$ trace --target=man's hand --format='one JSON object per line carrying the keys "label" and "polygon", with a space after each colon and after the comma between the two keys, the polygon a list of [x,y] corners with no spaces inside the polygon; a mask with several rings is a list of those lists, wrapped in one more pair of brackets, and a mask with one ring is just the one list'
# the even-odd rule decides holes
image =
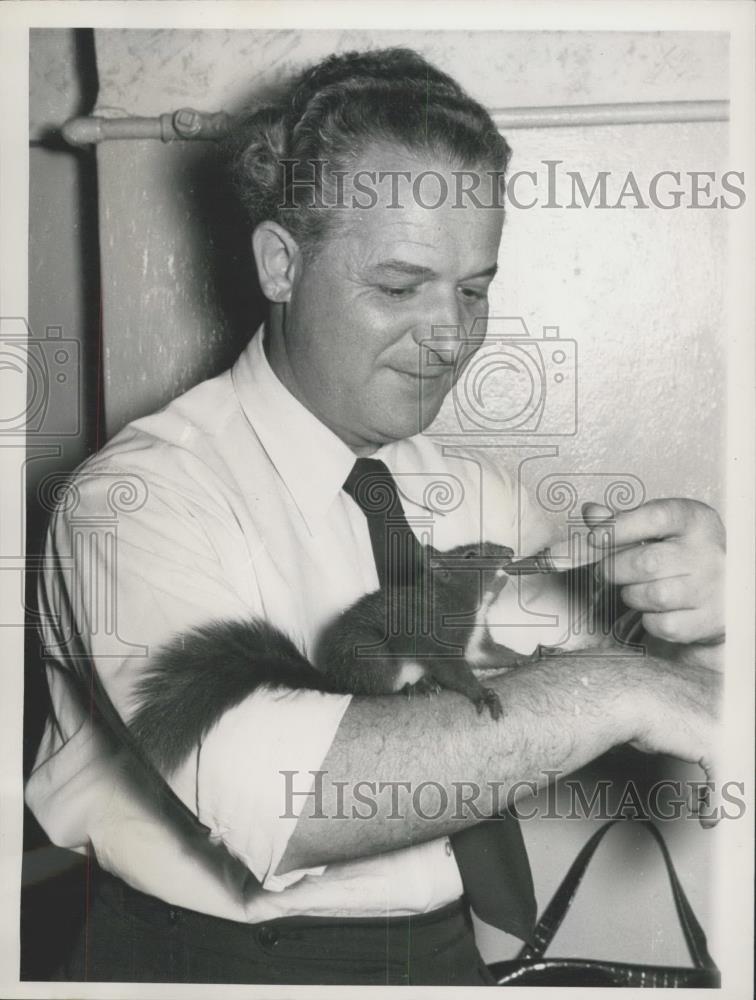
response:
{"label": "man's hand", "polygon": [[645,659],[643,666],[647,671],[650,666],[651,673],[640,695],[640,710],[634,713],[635,736],[630,742],[636,748],[645,752],[669,755],[701,767],[706,777],[707,790],[700,800],[693,799],[691,806],[698,813],[701,826],[715,826],[722,807],[721,792],[717,764],[720,737],[719,720],[722,690],[722,676],[718,671],[691,661],[664,662],[663,670],[652,660]]}
{"label": "man's hand", "polygon": [[[642,622],[648,634],[670,643],[721,643],[724,637],[725,530],[716,511],[701,502],[684,499],[651,500],[632,510],[616,514],[597,504],[585,504],[583,514],[586,523],[594,529],[595,544],[606,551],[598,566],[604,580],[622,586],[621,597],[628,607],[644,612]],[[600,529],[603,521],[608,521],[606,533]]]}

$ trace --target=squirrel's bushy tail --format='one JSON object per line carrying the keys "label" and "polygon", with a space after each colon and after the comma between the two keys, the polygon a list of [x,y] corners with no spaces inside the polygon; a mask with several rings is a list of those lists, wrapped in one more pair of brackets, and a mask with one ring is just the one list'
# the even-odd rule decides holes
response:
{"label": "squirrel's bushy tail", "polygon": [[132,735],[150,761],[164,774],[171,774],[199,743],[221,716],[259,688],[333,690],[327,678],[313,667],[290,640],[274,627],[261,620],[213,622],[193,629],[177,638],[158,652],[135,690],[138,707],[129,724]]}

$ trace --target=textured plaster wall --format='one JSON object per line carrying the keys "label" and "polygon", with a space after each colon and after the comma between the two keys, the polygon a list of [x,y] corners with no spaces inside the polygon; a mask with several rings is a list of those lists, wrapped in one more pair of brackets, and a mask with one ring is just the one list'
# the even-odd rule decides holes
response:
{"label": "textured plaster wall", "polygon": [[[537,208],[509,211],[500,259],[501,274],[492,299],[491,315],[522,316],[533,336],[540,336],[542,325],[558,325],[561,338],[576,341],[577,422],[575,435],[543,439],[560,445],[558,457],[533,462],[524,479],[533,493],[545,475],[581,473],[569,480],[581,492],[581,499],[598,498],[614,475],[639,477],[634,487],[638,501],[653,496],[692,496],[720,507],[723,502],[721,464],[725,401],[724,362],[723,264],[726,258],[727,209],[649,209]],[[633,171],[642,191],[659,171],[715,171],[719,177],[728,168],[725,124],[647,125],[583,129],[536,130],[510,133],[514,151],[512,170],[538,170],[543,203],[546,199],[545,160],[561,160],[556,202],[569,205],[572,185],[562,170],[580,171],[589,188],[598,171],[609,171],[607,203],[615,203],[628,172]],[[489,383],[489,404],[506,414],[507,379]],[[546,373],[545,408],[564,405],[560,389]],[[452,418],[448,408],[440,423]]]}
{"label": "textured plaster wall", "polygon": [[[73,349],[80,362],[76,390],[65,402],[50,398],[46,425],[51,431],[45,442],[49,453],[32,459],[27,466],[31,486],[53,468],[70,469],[83,459],[88,444],[87,415],[92,408],[94,389],[86,374],[91,367],[90,344],[87,337],[91,306],[85,299],[88,264],[97,263],[97,246],[86,228],[89,220],[82,212],[85,167],[82,155],[51,139],[66,119],[82,112],[87,93],[80,77],[76,42],[73,30],[32,30],[30,44],[29,132],[30,136],[29,322],[36,338],[43,340],[47,327],[60,327],[62,338],[76,342]],[[56,425],[80,431],[52,442]]]}
{"label": "textured plaster wall", "polygon": [[[577,343],[578,427],[571,438],[518,439],[501,460],[521,459],[526,442],[553,453],[523,465],[525,486],[533,492],[547,474],[581,473],[580,489],[595,497],[614,473],[634,473],[647,496],[680,494],[721,504],[720,463],[723,412],[722,273],[727,213],[719,210],[537,209],[509,212],[491,314],[523,318],[534,336],[547,324]],[[187,104],[203,110],[234,109],[295,67],[333,51],[398,43],[411,44],[454,73],[471,92],[491,107],[661,100],[722,99],[727,97],[726,37],[691,33],[551,33],[259,32],[97,31],[98,107],[152,116]],[[243,230],[219,196],[217,167],[209,146],[114,141],[98,148],[107,420],[109,433],[228,363],[253,329],[255,304]],[[657,858],[639,839],[631,846],[608,845],[557,942],[556,952],[680,963],[687,960]],[[727,170],[725,126],[691,124],[510,132],[514,170],[544,171],[543,159],[562,159],[564,170],[582,170],[591,179],[599,169],[612,172],[614,194],[629,169],[646,181],[659,170]],[[526,823],[540,903],[545,902],[588,832],[590,823]],[[711,929],[706,873],[711,866],[713,835],[684,822],[671,831],[679,872],[705,924]],[[506,412],[508,389],[503,381],[487,387],[490,412]],[[513,944],[484,931],[481,938],[487,955],[511,952]],[[449,430],[451,411],[445,410],[435,430]]]}

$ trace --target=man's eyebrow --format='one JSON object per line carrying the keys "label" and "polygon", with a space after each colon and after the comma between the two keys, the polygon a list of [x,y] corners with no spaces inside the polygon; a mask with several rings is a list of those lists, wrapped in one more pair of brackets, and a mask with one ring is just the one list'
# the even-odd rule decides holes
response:
{"label": "man's eyebrow", "polygon": [[431,268],[426,266],[415,264],[395,258],[390,258],[379,262],[375,265],[374,270],[380,272],[392,272],[419,278],[427,278],[435,276],[436,272]]}
{"label": "man's eyebrow", "polygon": [[[391,272],[413,277],[426,279],[436,276],[436,272],[432,268],[394,258],[390,258],[379,262],[375,265],[374,270],[378,272]],[[498,264],[495,263],[489,267],[459,280],[466,281],[486,277],[493,277],[498,269]]]}
{"label": "man's eyebrow", "polygon": [[498,264],[496,263],[487,268],[459,280],[466,281],[476,279],[476,278],[491,277],[495,276],[498,270]]}

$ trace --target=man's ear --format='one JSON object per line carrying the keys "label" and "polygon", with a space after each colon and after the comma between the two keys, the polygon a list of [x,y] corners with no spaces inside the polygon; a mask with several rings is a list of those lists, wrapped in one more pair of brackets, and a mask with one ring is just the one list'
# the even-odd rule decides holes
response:
{"label": "man's ear", "polygon": [[286,229],[272,221],[265,221],[257,226],[252,237],[252,244],[260,285],[264,295],[272,302],[282,302],[289,301],[300,253],[297,242]]}

